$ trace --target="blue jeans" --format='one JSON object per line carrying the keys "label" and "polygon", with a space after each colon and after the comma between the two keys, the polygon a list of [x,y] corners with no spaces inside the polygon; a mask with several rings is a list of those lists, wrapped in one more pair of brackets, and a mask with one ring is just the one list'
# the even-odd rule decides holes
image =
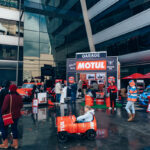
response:
{"label": "blue jeans", "polygon": [[[11,126],[11,130],[13,135],[13,139],[18,139],[18,129],[17,128],[18,124],[18,120],[20,119],[13,119],[14,122]],[[5,134],[6,135],[2,136],[4,141],[6,139],[8,138],[8,126],[3,127],[5,128]]]}
{"label": "blue jeans", "polygon": [[75,92],[71,92],[71,103],[76,101],[76,93]]}
{"label": "blue jeans", "polygon": [[2,134],[2,138],[3,137],[7,134],[5,134],[5,130],[2,116],[1,112],[1,108],[0,111],[0,130]]}
{"label": "blue jeans", "polygon": [[60,100],[61,94],[56,94],[56,102],[60,103]]}
{"label": "blue jeans", "polygon": [[125,108],[129,115],[130,114],[131,114],[130,108],[132,110],[132,114],[135,114],[134,102],[132,101],[128,101]]}

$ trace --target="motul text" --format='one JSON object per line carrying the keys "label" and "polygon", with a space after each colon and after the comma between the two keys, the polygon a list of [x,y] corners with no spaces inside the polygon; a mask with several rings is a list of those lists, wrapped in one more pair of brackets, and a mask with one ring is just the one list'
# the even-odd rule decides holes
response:
{"label": "motul text", "polygon": [[106,60],[98,60],[96,61],[80,61],[76,62],[76,69],[77,71],[81,71],[86,70],[84,71],[89,70],[106,70]]}

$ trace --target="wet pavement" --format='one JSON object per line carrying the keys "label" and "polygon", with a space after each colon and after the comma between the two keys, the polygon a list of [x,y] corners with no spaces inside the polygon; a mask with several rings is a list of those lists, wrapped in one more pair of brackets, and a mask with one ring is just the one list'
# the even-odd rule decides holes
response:
{"label": "wet pavement", "polygon": [[63,144],[58,143],[57,138],[57,131],[55,121],[56,123],[56,116],[62,116],[75,114],[77,116],[83,113],[83,107],[78,103],[75,105],[71,105],[63,104],[59,106],[51,107],[45,106],[41,107],[32,109],[29,105],[25,107],[22,113],[23,115],[19,122],[18,128],[19,134],[20,150],[150,150],[150,114],[146,113],[145,109],[138,107],[136,109],[136,118],[134,122],[127,122],[127,115],[125,109],[118,108],[116,112],[105,110],[99,109],[95,110],[96,114],[97,124],[98,129],[97,132],[97,138],[93,141],[89,141],[79,136],[71,136],[68,142]]}

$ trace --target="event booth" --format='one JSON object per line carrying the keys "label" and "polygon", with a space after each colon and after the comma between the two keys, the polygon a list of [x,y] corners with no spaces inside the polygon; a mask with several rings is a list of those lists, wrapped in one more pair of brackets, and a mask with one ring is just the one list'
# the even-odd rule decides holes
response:
{"label": "event booth", "polygon": [[118,57],[114,56],[107,56],[107,52],[103,51],[104,52],[92,52],[80,53],[76,53],[76,57],[74,58],[68,58],[67,61],[67,70],[66,74],[67,80],[68,82],[69,77],[73,76],[78,84],[79,81],[83,81],[86,82],[87,86],[89,87],[94,83],[98,84],[99,90],[104,92],[106,95],[107,91],[108,90],[106,90],[110,82],[113,81],[117,86],[119,90],[120,88],[120,64],[118,61]]}

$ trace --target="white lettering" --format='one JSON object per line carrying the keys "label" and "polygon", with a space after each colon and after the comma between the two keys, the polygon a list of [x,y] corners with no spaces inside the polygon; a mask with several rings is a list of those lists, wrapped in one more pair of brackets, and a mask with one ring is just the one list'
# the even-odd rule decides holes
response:
{"label": "white lettering", "polygon": [[80,69],[84,69],[84,63],[79,63],[78,67],[79,71]]}
{"label": "white lettering", "polygon": [[65,126],[64,122],[60,122],[60,130],[63,131],[64,131]]}
{"label": "white lettering", "polygon": [[85,68],[89,69],[91,67],[90,63],[85,63]]}
{"label": "white lettering", "polygon": [[91,58],[100,57],[100,54],[98,53],[89,53],[87,54],[82,54],[82,58]]}
{"label": "white lettering", "polygon": [[104,63],[103,61],[101,64],[101,68],[105,68]]}
{"label": "white lettering", "polygon": [[95,123],[91,122],[90,121],[91,129],[94,129],[94,124]]}
{"label": "white lettering", "polygon": [[78,62],[77,65],[77,70],[84,70],[88,69],[86,70],[92,69],[93,70],[106,69],[105,62],[103,61],[87,61],[89,62],[85,61],[86,62],[82,61],[80,62]]}
{"label": "white lettering", "polygon": [[95,67],[97,69],[99,69],[101,67],[101,63],[100,62],[96,62]]}
{"label": "white lettering", "polygon": [[91,62],[91,68],[94,69],[94,67],[95,63],[93,62]]}

